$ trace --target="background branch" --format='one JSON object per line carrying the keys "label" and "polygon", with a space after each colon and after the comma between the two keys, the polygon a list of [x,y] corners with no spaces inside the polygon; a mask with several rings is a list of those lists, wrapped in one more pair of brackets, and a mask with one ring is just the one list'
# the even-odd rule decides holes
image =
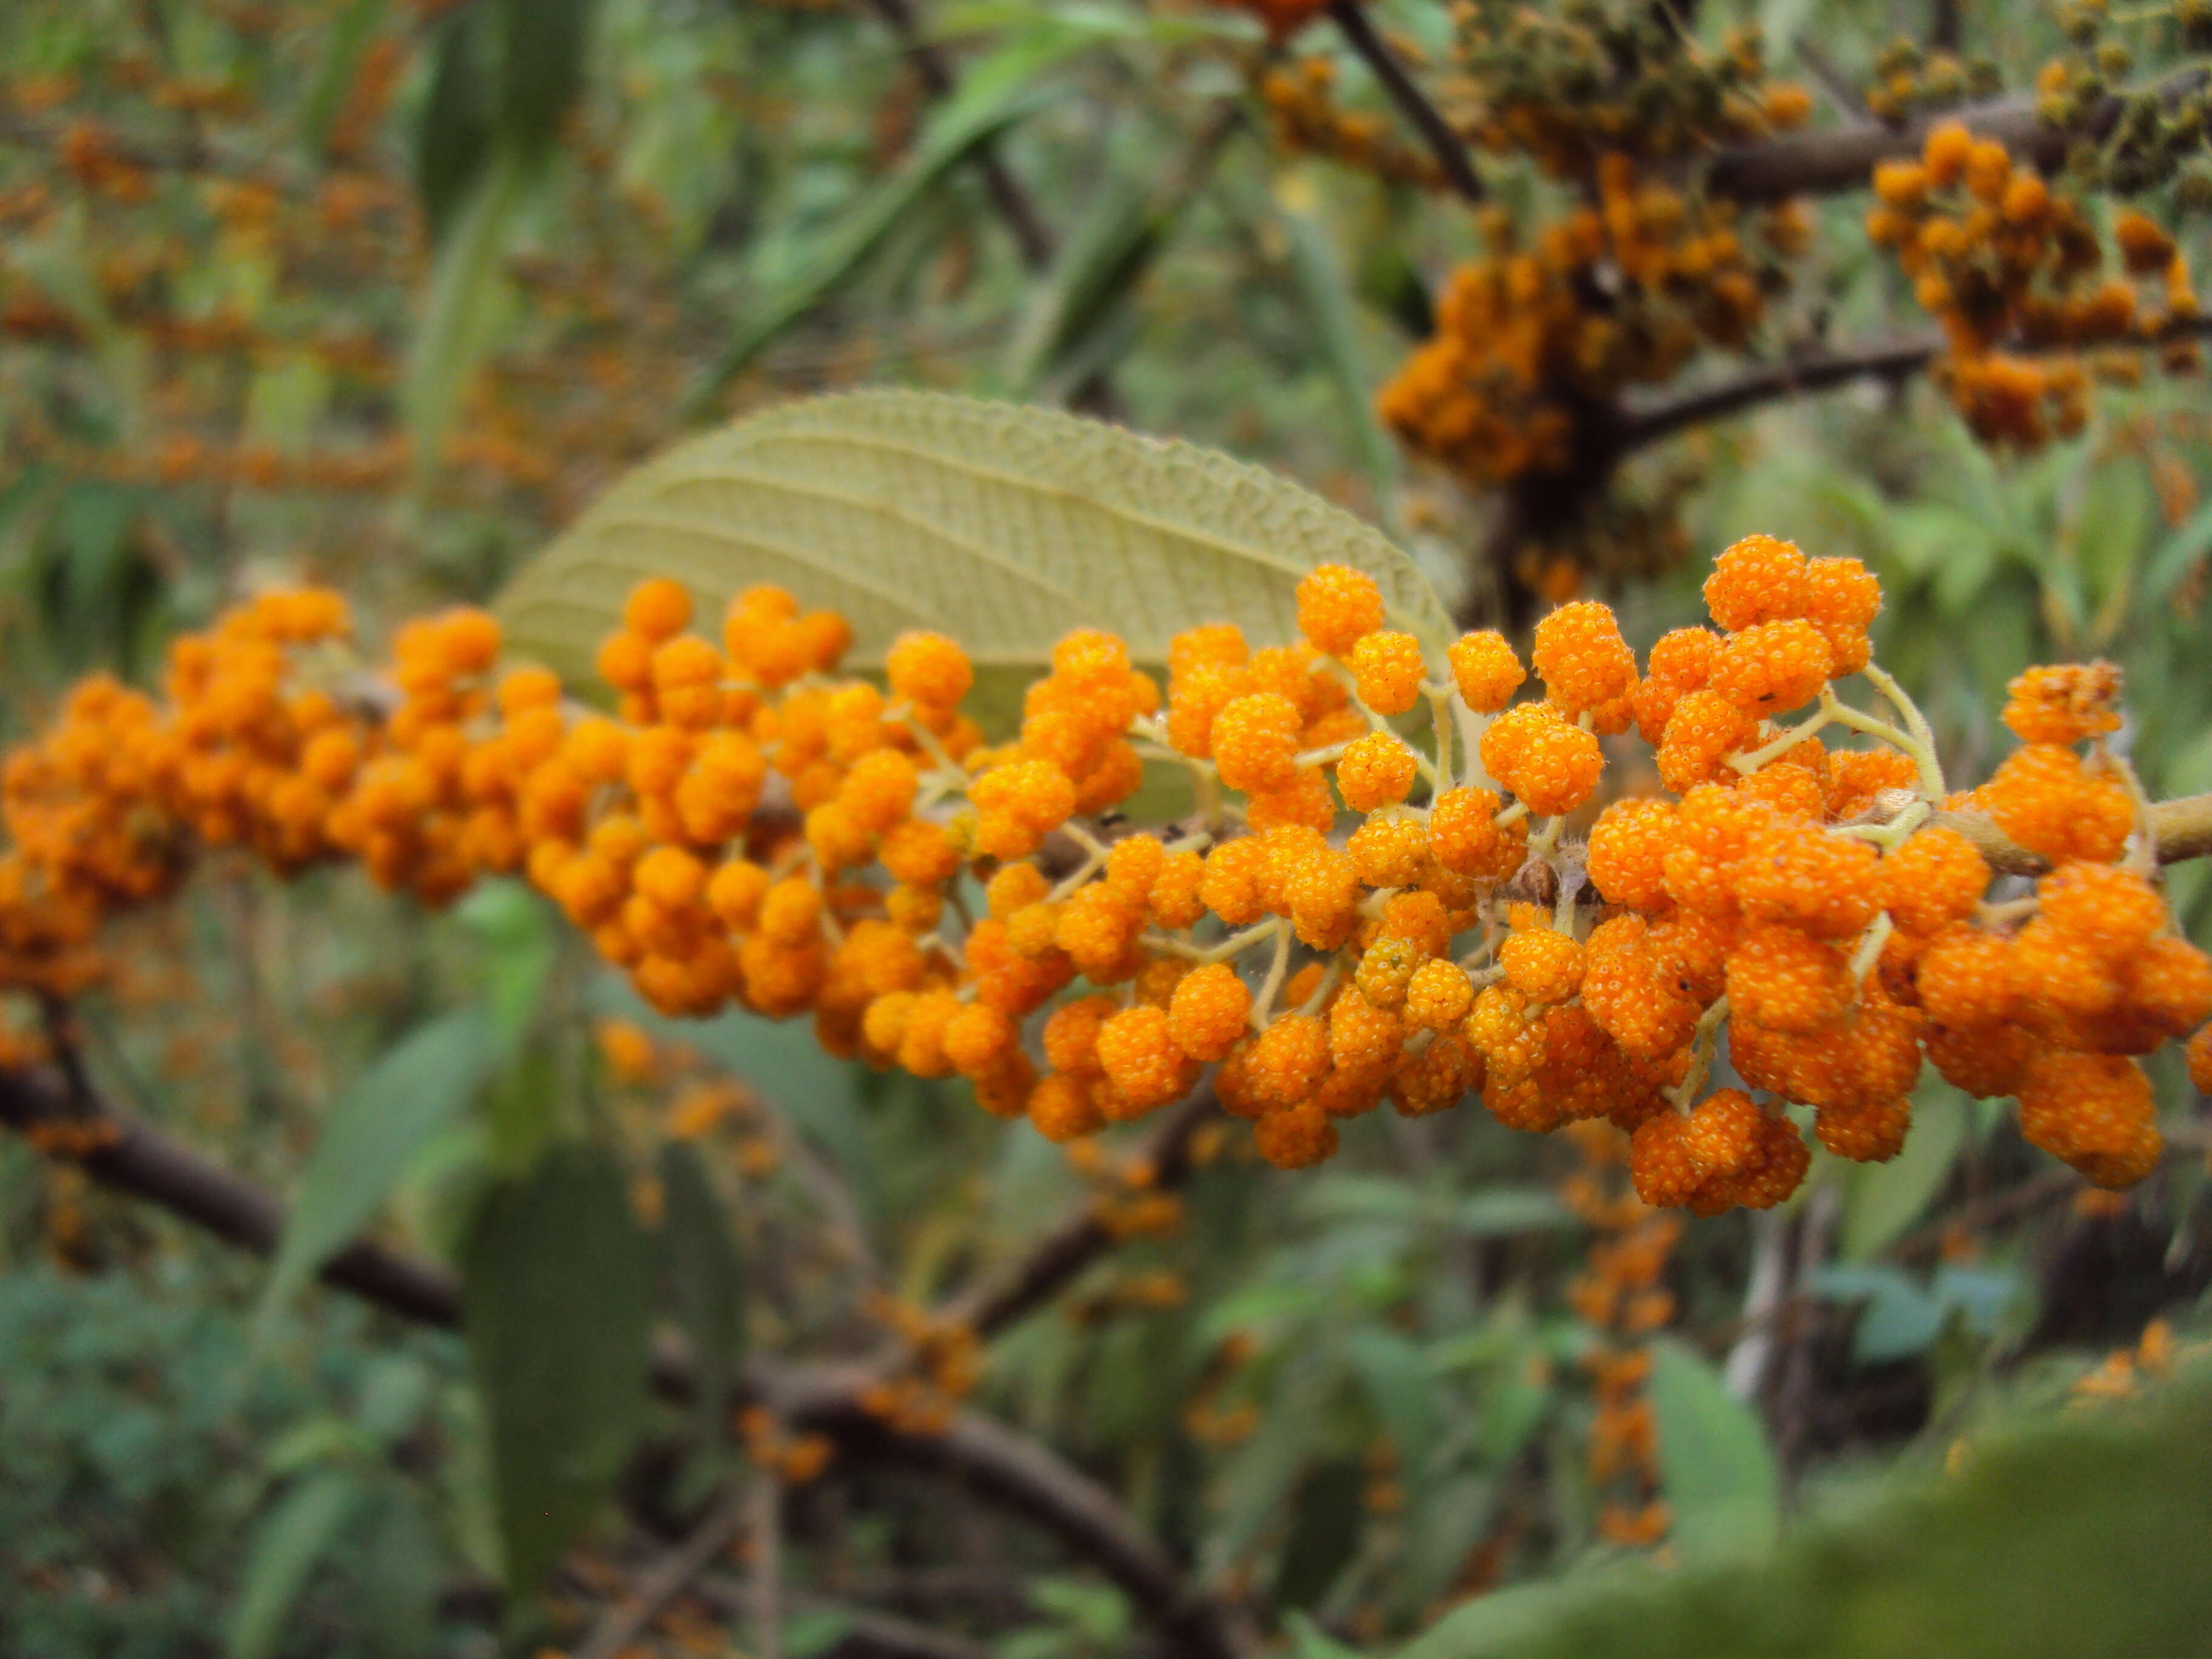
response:
{"label": "background branch", "polygon": [[1481,203],[1487,194],[1465,145],[1379,35],[1358,0],[1330,0],[1329,16],[1352,49],[1368,65],[1395,104],[1422,137],[1453,189],[1469,203]]}
{"label": "background branch", "polygon": [[2208,70],[2200,67],[2183,71],[2155,84],[2112,94],[2102,100],[2086,122],[2061,129],[2039,120],[2033,95],[2020,94],[1936,111],[1897,126],[1853,125],[1723,149],[1705,158],[1693,169],[1709,191],[1747,204],[1770,204],[1802,194],[1826,194],[1867,187],[1875,162],[1919,155],[1928,131],[1937,125],[1960,122],[1978,137],[1998,139],[2017,160],[2028,160],[2046,174],[2061,166],[2069,146],[2081,139],[2100,140],[2108,136],[2131,100],[2148,93],[2171,103],[2204,84]]}
{"label": "background branch", "polygon": [[1863,379],[1898,379],[1923,370],[1944,348],[1942,336],[1932,333],[1842,349],[1805,352],[1748,370],[1734,378],[1626,410],[1618,434],[1619,452],[1625,453],[1652,444],[1688,427],[1725,417],[1771,401],[1833,388]]}
{"label": "background branch", "polygon": [[[1050,264],[1054,252],[1053,237],[998,149],[994,141],[979,147],[975,161],[994,206],[1016,241],[1024,264],[1034,272]],[[924,34],[912,0],[869,0],[870,6],[900,40],[908,60],[925,90],[934,99],[945,100],[957,90],[957,77],[945,55]]]}
{"label": "background branch", "polygon": [[[1095,1206],[1077,1215],[1038,1242],[1030,1253],[998,1276],[956,1299],[943,1316],[969,1326],[988,1339],[1051,1297],[1119,1241]],[[1214,1113],[1217,1103],[1210,1083],[1201,1085],[1170,1110],[1136,1151],[1134,1158],[1152,1166],[1152,1190],[1170,1189],[1181,1184],[1190,1170],[1190,1143],[1198,1127]]]}

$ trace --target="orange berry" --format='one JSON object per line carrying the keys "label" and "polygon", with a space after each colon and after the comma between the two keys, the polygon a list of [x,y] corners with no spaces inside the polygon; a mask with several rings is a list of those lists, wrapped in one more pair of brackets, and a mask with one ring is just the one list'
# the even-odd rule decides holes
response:
{"label": "orange berry", "polygon": [[667,578],[652,578],[641,582],[630,592],[623,609],[623,626],[629,632],[656,645],[679,635],[690,621],[694,609],[691,596],[681,583]]}
{"label": "orange berry", "polygon": [[2199,1095],[2212,1096],[2212,1024],[2198,1030],[2191,1038],[2185,1048],[2188,1073],[2192,1085]]}
{"label": "orange berry", "polygon": [[1718,636],[1702,628],[1682,628],[1662,635],[1651,648],[1644,676],[1633,692],[1632,710],[1638,729],[1647,743],[1657,747],[1675,706],[1686,693],[1705,688],[1713,659],[1722,642]]}
{"label": "orange berry", "polygon": [[2113,1188],[2134,1184],[2154,1167],[2162,1150],[2150,1081],[2137,1063],[2124,1057],[2048,1051],[2030,1060],[2018,1093],[2021,1133],[2032,1143],[2070,1164],[2095,1184]]}
{"label": "orange berry", "polygon": [[1308,1100],[1289,1108],[1273,1111],[1261,1117],[1255,1127],[1255,1143],[1261,1156],[1279,1169],[1306,1168],[1332,1157],[1338,1146],[1338,1132],[1321,1104]]}
{"label": "orange berry", "polygon": [[1648,912],[1661,910],[1669,902],[1664,886],[1664,854],[1672,839],[1675,811],[1668,802],[1646,799],[1632,799],[1614,802],[1605,809],[1592,830],[1588,847],[1588,874],[1601,896],[1610,902]]}
{"label": "orange berry", "polygon": [[1461,698],[1476,713],[1494,713],[1503,709],[1526,678],[1526,672],[1509,641],[1494,629],[1462,635],[1449,649],[1449,663]]}
{"label": "orange berry", "polygon": [[1723,628],[1735,632],[1763,623],[1803,617],[1808,600],[1807,562],[1802,551],[1793,544],[1764,534],[1743,538],[1723,551],[1704,586],[1704,597],[1713,620]]}
{"label": "orange berry", "polygon": [[1549,817],[1570,812],[1587,800],[1595,787],[1604,761],[1595,736],[1568,722],[1547,703],[1522,704],[1498,717],[1484,732],[1478,748],[1484,768],[1539,816]]}
{"label": "orange berry", "polygon": [[1402,740],[1389,732],[1375,732],[1352,741],[1337,763],[1337,786],[1348,809],[1367,814],[1383,805],[1403,803],[1418,772],[1416,757]]}
{"label": "orange berry", "polygon": [[1972,917],[1987,889],[1990,872],[1977,848],[1964,835],[1940,825],[1916,830],[1897,850],[1881,860],[1878,876],[1881,906],[1902,932],[1926,936]]}
{"label": "orange berry", "polygon": [[2108,864],[2122,853],[2133,823],[2133,808],[2124,786],[2110,775],[2087,773],[2079,757],[2067,747],[2029,744],[2011,754],[1975,796],[2008,838],[2056,861],[2071,859]]}
{"label": "orange berry", "polygon": [[1414,1024],[1439,1033],[1459,1025],[1466,1018],[1474,1000],[1474,988],[1467,972],[1455,963],[1443,958],[1432,958],[1423,963],[1413,974],[1406,989],[1405,1018]]}
{"label": "orange berry", "polygon": [[2118,702],[2122,687],[2121,672],[2112,663],[2100,662],[2031,667],[2010,681],[2002,719],[2023,743],[2033,744],[2068,744],[2119,730],[2122,722]]}
{"label": "orange berry", "polygon": [[1834,1155],[1857,1162],[1887,1162],[1901,1151],[1910,1127],[1911,1101],[1901,1097],[1860,1104],[1822,1107],[1815,1115],[1815,1133],[1824,1146]]}
{"label": "orange berry", "polygon": [[1499,951],[1498,960],[1504,971],[1506,982],[1538,1004],[1560,1003],[1579,992],[1584,972],[1584,953],[1582,946],[1568,935],[1544,927],[1522,929],[1510,935]]}
{"label": "orange berry", "polygon": [[1344,565],[1327,564],[1317,567],[1299,580],[1296,592],[1298,626],[1316,649],[1337,657],[1347,655],[1362,637],[1381,628],[1386,617],[1382,596],[1374,579],[1365,572]]}
{"label": "orange berry", "polygon": [[1699,689],[1685,693],[1673,706],[1656,757],[1662,780],[1669,789],[1686,794],[1698,785],[1734,775],[1723,767],[1728,757],[1752,747],[1757,734],[1756,718],[1735,701],[1711,689]]}
{"label": "orange berry", "polygon": [[1500,831],[1494,821],[1503,805],[1500,796],[1487,789],[1464,787],[1446,791],[1433,802],[1428,828],[1431,852],[1443,867],[1464,875],[1499,879],[1512,874],[1519,866],[1526,841],[1525,820]]}
{"label": "orange berry", "polygon": [[1705,1178],[1684,1140],[1685,1119],[1671,1109],[1650,1117],[1638,1127],[1632,1138],[1630,1171],[1634,1189],[1641,1201],[1656,1207],[1674,1207],[1686,1204]]}
{"label": "orange berry", "polygon": [[1190,1057],[1205,1062],[1220,1060],[1246,1035],[1251,1000],[1249,992],[1233,967],[1223,962],[1196,966],[1177,983],[1168,1009],[1170,1032],[1176,1045]]}
{"label": "orange berry", "polygon": [[1747,927],[1727,955],[1726,985],[1731,1012],[1743,1021],[1786,1033],[1812,1033],[1839,1018],[1852,1002],[1854,988],[1844,961],[1837,950],[1790,927],[1764,925]]}
{"label": "orange berry", "polygon": [[1101,1069],[1127,1102],[1142,1110],[1171,1103],[1188,1089],[1190,1063],[1174,1041],[1167,1012],[1141,1002],[1115,1013],[1098,1028],[1096,1048]]}
{"label": "orange berry", "polygon": [[1974,141],[1965,125],[1953,120],[1940,124],[1930,130],[1923,145],[1923,162],[1931,183],[1939,187],[1948,187],[1961,179]]}
{"label": "orange berry", "polygon": [[1354,674],[1356,695],[1365,706],[1378,714],[1393,715],[1407,712],[1419,701],[1426,671],[1419,641],[1411,634],[1386,629],[1363,635],[1351,649],[1347,660]]}
{"label": "orange berry", "polygon": [[1765,1115],[1749,1096],[1739,1090],[1723,1089],[1698,1103],[1676,1133],[1682,1151],[1702,1182],[1735,1177],[1750,1167],[1763,1150]]}
{"label": "orange berry", "polygon": [[1347,838],[1346,848],[1363,880],[1374,888],[1412,885],[1420,878],[1430,854],[1430,829],[1413,815],[1379,811],[1368,818]]}
{"label": "orange berry", "polygon": [[1595,601],[1577,601],[1549,612],[1536,626],[1532,659],[1546,685],[1547,699],[1571,718],[1629,695],[1638,678],[1635,656],[1620,635],[1617,619],[1610,608]]}
{"label": "orange berry", "polygon": [[1250,1054],[1250,1085],[1257,1099],[1272,1109],[1292,1107],[1310,1098],[1329,1066],[1330,1051],[1328,1030],[1322,1019],[1310,1015],[1286,1014],[1277,1017],[1253,1044]]}
{"label": "orange berry", "polygon": [[1223,782],[1230,787],[1249,793],[1284,788],[1297,778],[1296,761],[1304,724],[1296,703],[1277,693],[1261,693],[1234,698],[1222,708],[1212,724],[1212,753]]}
{"label": "orange berry", "polygon": [[1716,655],[1709,673],[1709,687],[1748,714],[1759,719],[1784,714],[1811,700],[1830,677],[1833,659],[1826,636],[1811,623],[1801,619],[1786,619],[1753,624],[1731,635]]}
{"label": "orange berry", "polygon": [[949,711],[957,706],[973,684],[973,671],[964,650],[943,635],[925,631],[911,631],[899,635],[885,657],[885,673],[893,693],[926,710]]}
{"label": "orange berry", "polygon": [[1871,921],[1879,908],[1878,856],[1869,842],[1827,834],[1814,824],[1784,819],[1770,823],[1752,834],[1730,872],[1741,911],[1749,920],[1785,923],[1820,939],[1840,939],[1857,934]]}

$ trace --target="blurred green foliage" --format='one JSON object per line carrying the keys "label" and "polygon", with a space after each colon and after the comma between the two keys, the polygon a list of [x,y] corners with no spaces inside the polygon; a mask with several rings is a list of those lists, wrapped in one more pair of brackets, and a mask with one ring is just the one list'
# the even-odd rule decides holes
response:
{"label": "blurred green foliage", "polygon": [[[95,666],[149,680],[167,636],[257,586],[310,576],[343,586],[374,633],[434,602],[483,597],[694,409],[740,411],[798,392],[879,381],[1070,404],[1256,459],[1389,529],[1449,599],[1486,605],[1485,504],[1394,453],[1373,421],[1370,391],[1425,328],[1440,277],[1477,242],[1465,215],[1273,148],[1244,71],[1258,32],[1212,9],[1149,3],[942,4],[924,22],[962,84],[933,97],[873,11],[726,0],[230,4],[201,0],[21,0],[0,10],[0,189],[58,196],[0,241],[0,300],[42,295],[63,324],[0,346],[0,736],[19,736],[68,678]],[[2053,1417],[2066,1382],[2206,1283],[2203,1170],[2179,1163],[2122,1215],[2071,1214],[2064,1190],[1985,1219],[2045,1172],[2003,1117],[1930,1087],[1906,1155],[1864,1170],[1826,1159],[1785,1224],[1836,1258],[1801,1284],[1807,1320],[1755,1391],[1731,1361],[1758,1351],[1747,1294],[1781,1235],[1739,1214],[1692,1229],[1669,1271],[1679,1307],[1655,1395],[1683,1571],[1614,1578],[1588,1467],[1591,1328],[1568,1300],[1592,1240],[1557,1190],[1582,1167],[1571,1148],[1457,1121],[1364,1120],[1329,1170],[1289,1180],[1224,1157],[1190,1185],[1179,1233],[1136,1238],[992,1350],[978,1401],[1096,1473],[1163,1541],[1304,1659],[1407,1637],[1467,1593],[1544,1579],[1446,1619],[1414,1652],[2191,1652],[2202,1649],[2203,1385],[1969,1449],[1965,1473],[1826,1518],[1827,1486],[1941,1451],[1998,1395]],[[825,1057],[808,1030],[740,1018],[672,1028],[552,945],[532,902],[506,889],[434,923],[332,876],[285,893],[222,871],[128,941],[145,982],[84,1011],[103,1084],[315,1215],[274,1291],[209,1246],[6,1153],[0,1320],[0,1646],[33,1655],[488,1651],[486,1590],[515,1550],[545,1557],[495,1474],[564,1423],[558,1377],[473,1382],[463,1343],[408,1335],[319,1291],[278,1308],[285,1281],[362,1219],[445,1260],[491,1249],[471,1222],[488,1190],[514,1202],[588,1134],[666,1191],[657,1310],[735,1350],[848,1354],[881,1334],[854,1307],[872,1290],[926,1304],[1101,1194],[1031,1132],[986,1120],[953,1087],[878,1077]],[[2002,754],[2001,688],[2027,661],[2105,653],[2130,673],[2130,751],[2154,793],[2212,789],[2210,428],[2193,385],[2106,393],[2090,432],[2029,458],[1985,453],[1924,385],[1780,405],[1638,461],[1619,488],[1708,551],[1753,529],[1868,559],[1886,582],[1881,655],[1925,700],[1962,779]],[[943,1620],[1020,1659],[1129,1652],[1150,1610],[939,1491],[860,1472],[794,1516],[793,1583],[960,1571],[990,1583]],[[585,1036],[604,1014],[631,1018],[755,1090],[781,1138],[730,1128],[663,1170],[665,1100],[603,1076]],[[1841,199],[1820,210],[1822,269],[1783,321],[1872,336],[1917,319]],[[1801,40],[1859,80],[1898,22],[1872,0],[1769,0],[1695,8],[1699,39],[1759,23],[1778,63]],[[329,1105],[454,1006],[500,1032],[499,1064],[404,1083],[411,1115]],[[60,158],[81,118],[160,159],[140,204],[79,188]],[[2059,38],[2052,18],[1967,5],[1966,27],[2021,84]],[[1612,596],[1641,642],[1698,615],[1697,561]],[[987,154],[1026,184],[1057,245],[1034,267],[992,201]],[[672,1456],[684,1473],[629,1506],[665,1528],[723,1471]],[[2172,878],[2191,936],[2212,940],[2212,894],[2202,864]],[[1385,27],[1439,47],[1440,7],[1376,0]],[[600,1503],[583,1547],[629,1567],[642,1547]],[[634,1332],[648,1308],[625,1236],[609,1297]],[[1371,76],[1321,33],[1348,105],[1382,112]],[[787,1650],[841,1640],[835,1611],[792,1609]],[[1694,1562],[1774,1526],[1785,1541],[1764,1565]],[[173,319],[246,331],[230,349],[160,344]],[[397,74],[362,133],[347,118],[380,50]],[[696,1439],[698,1413],[650,1408],[648,1449]],[[299,482],[331,456],[375,461],[366,488]],[[286,204],[269,234],[225,187],[257,181]],[[322,219],[333,178],[372,193],[365,220]],[[604,1455],[562,1474],[596,1499],[613,1474]],[[1508,207],[1549,199],[1539,178],[1504,175]],[[2197,1109],[2178,1071],[2160,1079],[2174,1119]]]}

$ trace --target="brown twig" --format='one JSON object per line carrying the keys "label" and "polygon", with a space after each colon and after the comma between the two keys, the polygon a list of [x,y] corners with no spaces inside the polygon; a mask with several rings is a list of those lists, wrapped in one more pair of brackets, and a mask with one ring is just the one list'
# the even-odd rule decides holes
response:
{"label": "brown twig", "polygon": [[1932,112],[1898,125],[1858,125],[1833,128],[1727,148],[1705,157],[1696,167],[1706,191],[1749,204],[1770,204],[1802,195],[1833,193],[1868,187],[1876,162],[1918,155],[1930,128],[1949,123],[1961,123],[1978,137],[1998,140],[2015,156],[2049,173],[2063,164],[2069,145],[2084,138],[2096,142],[2109,135],[2131,100],[2147,93],[2171,102],[2204,83],[2206,70],[2193,67],[2152,85],[2106,97],[2085,122],[2061,128],[2041,121],[2032,95],[2014,95]]}
{"label": "brown twig", "polygon": [[[2171,864],[2212,855],[2212,793],[2157,802],[2150,809],[2150,829],[2160,864]],[[1937,813],[1929,822],[1953,828],[1973,842],[1990,867],[2000,873],[2034,876],[2048,872],[2050,860],[2011,842],[1984,811],[1968,810]]]}
{"label": "brown twig", "polygon": [[[796,1593],[788,1598],[795,1610],[834,1613],[843,1629],[835,1641],[822,1651],[822,1659],[989,1659],[990,1650],[981,1644],[897,1617],[858,1607],[840,1598]],[[746,1589],[716,1574],[702,1577],[695,1588],[702,1601],[726,1618],[743,1617],[748,1606]]]}
{"label": "brown twig", "polygon": [[[1014,238],[1025,265],[1034,271],[1048,268],[1054,256],[1054,239],[994,143],[978,147],[975,162],[994,207]],[[943,52],[925,35],[911,0],[868,0],[872,7],[899,40],[916,77],[931,97],[943,101],[957,88],[954,70]]]}
{"label": "brown twig", "polygon": [[756,1659],[781,1659],[780,1595],[782,1565],[782,1487],[773,1467],[761,1468],[752,1486],[745,1529],[752,1547],[750,1607]]}
{"label": "brown twig", "polygon": [[[1038,1242],[1027,1255],[1000,1275],[956,1299],[944,1316],[966,1325],[988,1339],[1057,1293],[1117,1242],[1117,1237],[1097,1212],[1092,1208],[1077,1215]],[[1164,1116],[1134,1155],[1151,1166],[1152,1190],[1168,1189],[1180,1184],[1190,1168],[1190,1145],[1196,1130],[1218,1108],[1211,1085],[1203,1085]]]}
{"label": "brown twig", "polygon": [[667,1604],[688,1588],[735,1540],[745,1523],[749,1498],[745,1492],[732,1492],[714,1505],[691,1533],[640,1577],[630,1598],[623,1605],[607,1609],[575,1652],[574,1659],[613,1659],[641,1637]]}
{"label": "brown twig", "polygon": [[[1768,402],[1836,388],[1862,380],[1899,380],[1925,369],[1946,348],[1942,336],[1933,333],[1847,348],[1801,352],[1772,363],[1756,366],[1735,377],[1625,409],[1611,437],[1616,459],[1696,425],[1741,413]],[[2137,349],[2150,349],[2166,341],[2197,337],[2212,332],[2212,318],[2188,318],[2136,340],[2113,343]],[[2063,346],[2007,348],[2027,356],[2076,348]]]}
{"label": "brown twig", "polygon": [[1835,350],[1823,349],[1800,353],[1771,364],[1759,365],[1729,380],[1626,410],[1618,440],[1622,454],[1646,447],[1690,427],[1727,417],[1773,400],[1831,389],[1865,379],[1900,379],[1922,370],[1944,349],[1942,337],[1931,334]]}
{"label": "brown twig", "polygon": [[1367,64],[1394,103],[1426,143],[1448,183],[1469,204],[1480,204],[1487,192],[1472,162],[1468,149],[1439,111],[1418,86],[1367,17],[1359,0],[1330,0],[1329,17],[1353,50]]}

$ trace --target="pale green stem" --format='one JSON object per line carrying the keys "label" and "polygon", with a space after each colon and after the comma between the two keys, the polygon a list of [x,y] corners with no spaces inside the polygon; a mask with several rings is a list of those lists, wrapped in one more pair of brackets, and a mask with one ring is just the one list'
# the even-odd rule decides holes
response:
{"label": "pale green stem", "polygon": [[1264,1030],[1271,1019],[1275,1002],[1287,974],[1293,932],[1286,921],[1278,918],[1269,924],[1275,933],[1274,951],[1267,975],[1251,1006],[1249,1019],[1252,1029]]}
{"label": "pale green stem", "polygon": [[1455,777],[1453,732],[1455,722],[1451,714],[1450,704],[1455,693],[1452,686],[1425,686],[1425,690],[1431,709],[1436,770],[1434,787],[1438,794],[1454,787]]}
{"label": "pale green stem", "polygon": [[1687,1107],[1702,1087],[1709,1073],[1714,1054],[1718,1028],[1729,1013],[1728,998],[1723,994],[1711,1006],[1700,1018],[1693,1035],[1692,1063],[1680,1085],[1668,1092],[1668,1098],[1678,1109]]}
{"label": "pale green stem", "polygon": [[1066,901],[1102,869],[1106,862],[1104,848],[1101,848],[1088,854],[1085,862],[1079,869],[1054,887],[1047,896],[1046,902],[1060,902]]}
{"label": "pale green stem", "polygon": [[1170,933],[1147,929],[1141,942],[1148,948],[1202,965],[1230,960],[1262,940],[1275,936],[1279,924],[1274,920],[1239,932],[1210,946],[1200,946]]}
{"label": "pale green stem", "polygon": [[910,706],[902,701],[892,704],[884,711],[885,722],[903,725],[915,738],[918,744],[929,757],[936,769],[965,778],[965,769],[948,754],[934,733],[914,715]]}
{"label": "pale green stem", "polygon": [[1309,1017],[1318,1012],[1346,971],[1346,960],[1347,953],[1340,951],[1329,963],[1315,990],[1300,1006],[1297,1012]]}
{"label": "pale green stem", "polygon": [[2129,867],[2147,878],[2154,876],[2158,867],[2158,842],[2151,818],[2151,805],[2140,778],[2126,757],[2112,752],[2100,738],[2095,746],[2095,753],[2111,770],[2116,771],[2127,792],[2133,808],[2134,823],[2132,843],[2127,861]]}
{"label": "pale green stem", "polygon": [[1869,661],[1863,672],[1868,679],[1903,717],[1913,739],[1906,752],[1911,755],[1920,770],[1923,791],[1933,799],[1941,800],[1948,793],[1934,734],[1922,710],[1887,672]]}
{"label": "pale green stem", "polygon": [[1825,713],[1795,727],[1789,728],[1759,748],[1730,757],[1728,763],[1741,775],[1747,775],[1759,770],[1802,742],[1814,736],[1832,722],[1832,717]]}
{"label": "pale green stem", "polygon": [[1879,914],[1859,943],[1851,961],[1850,970],[1855,983],[1863,985],[1875,966],[1894,929],[1893,922],[1887,911]]}

